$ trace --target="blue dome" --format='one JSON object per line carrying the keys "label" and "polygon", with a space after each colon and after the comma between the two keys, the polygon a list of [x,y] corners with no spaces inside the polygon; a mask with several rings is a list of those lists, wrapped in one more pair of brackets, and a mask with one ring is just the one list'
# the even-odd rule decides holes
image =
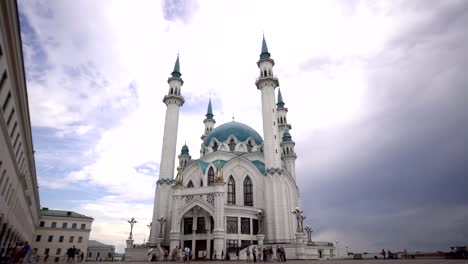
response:
{"label": "blue dome", "polygon": [[223,142],[227,140],[229,136],[233,135],[237,140],[242,142],[247,140],[250,136],[254,140],[257,145],[263,144],[263,139],[254,129],[249,126],[242,123],[232,121],[219,126],[212,130],[207,136],[204,141],[204,146],[208,146],[212,139],[215,138],[220,142]]}

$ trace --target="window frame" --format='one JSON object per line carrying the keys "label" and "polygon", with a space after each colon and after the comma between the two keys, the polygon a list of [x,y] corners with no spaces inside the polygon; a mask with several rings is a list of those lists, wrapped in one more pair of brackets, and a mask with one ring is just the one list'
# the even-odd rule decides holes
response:
{"label": "window frame", "polygon": [[236,203],[236,198],[235,181],[232,175],[229,178],[227,188],[227,204],[230,205],[235,205]]}
{"label": "window frame", "polygon": [[253,191],[253,184],[251,179],[250,176],[247,176],[244,180],[243,184],[244,198],[244,206],[252,206],[252,208],[254,204]]}

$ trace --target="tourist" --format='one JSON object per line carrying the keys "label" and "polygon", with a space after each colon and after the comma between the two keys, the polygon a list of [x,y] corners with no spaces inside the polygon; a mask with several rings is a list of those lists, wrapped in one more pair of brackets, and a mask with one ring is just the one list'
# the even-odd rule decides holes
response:
{"label": "tourist", "polygon": [[202,254],[203,262],[207,261],[206,260],[206,251],[202,251]]}
{"label": "tourist", "polygon": [[256,262],[256,247],[253,247],[252,251],[253,261],[255,264]]}
{"label": "tourist", "polygon": [[258,261],[261,262],[262,260],[262,248],[259,247],[258,250]]}
{"label": "tourist", "polygon": [[286,262],[286,255],[284,247],[281,247],[280,250],[281,257],[283,262]]}
{"label": "tourist", "polygon": [[49,253],[47,252],[44,257],[44,263],[46,263],[49,257]]}
{"label": "tourist", "polygon": [[[26,241],[23,248],[21,256],[20,263],[23,263],[23,261],[25,258],[29,258],[30,254],[29,255],[30,251],[30,246],[27,241]],[[31,261],[26,261],[29,262]]]}
{"label": "tourist", "polygon": [[217,250],[214,250],[212,259],[215,260],[217,260],[217,255],[215,254],[217,254],[216,251]]}
{"label": "tourist", "polygon": [[246,254],[247,262],[251,262],[250,255],[251,251],[250,253],[250,247],[247,247],[246,252]]}
{"label": "tourist", "polygon": [[178,262],[182,262],[182,256],[183,258],[182,253],[183,255],[181,247],[178,247],[177,254],[177,260]]}
{"label": "tourist", "polygon": [[11,258],[11,263],[13,264],[17,264],[21,261],[24,248],[24,246],[23,242],[21,242],[15,247],[14,247],[10,254]]}
{"label": "tourist", "polygon": [[185,258],[188,263],[190,263],[191,257],[191,251],[189,247],[185,247]]}
{"label": "tourist", "polygon": [[81,252],[80,258],[80,262],[82,262],[84,257],[84,252]]}
{"label": "tourist", "polygon": [[281,256],[281,251],[279,247],[277,245],[276,248],[276,256],[277,262],[281,262],[282,261]]}
{"label": "tourist", "polygon": [[167,261],[168,259],[168,257],[169,253],[167,249],[164,249],[164,261]]}
{"label": "tourist", "polygon": [[240,255],[239,257],[240,250],[238,247],[236,250],[236,256],[238,261],[240,261]]}
{"label": "tourist", "polygon": [[221,260],[224,260],[224,250],[222,250],[221,255]]}
{"label": "tourist", "polygon": [[382,254],[384,259],[386,259],[386,253],[384,249],[382,249],[381,254]]}

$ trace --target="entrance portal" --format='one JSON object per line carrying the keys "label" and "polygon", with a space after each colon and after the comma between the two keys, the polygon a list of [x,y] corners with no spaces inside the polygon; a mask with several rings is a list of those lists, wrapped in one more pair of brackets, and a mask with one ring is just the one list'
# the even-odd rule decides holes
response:
{"label": "entrance portal", "polygon": [[203,258],[203,252],[207,253],[206,254],[206,256],[208,256],[207,247],[207,241],[205,240],[196,240],[195,247],[196,258],[199,259]]}

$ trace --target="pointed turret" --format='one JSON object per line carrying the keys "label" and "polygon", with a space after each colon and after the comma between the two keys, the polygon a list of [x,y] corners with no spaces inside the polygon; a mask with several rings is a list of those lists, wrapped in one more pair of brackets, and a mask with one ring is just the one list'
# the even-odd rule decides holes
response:
{"label": "pointed turret", "polygon": [[283,101],[283,100],[280,88],[278,88],[278,94],[277,105],[279,108],[283,108],[285,104]]}
{"label": "pointed turret", "polygon": [[214,116],[212,112],[212,106],[211,99],[210,97],[208,106],[206,116],[207,119],[213,119],[213,115]]}
{"label": "pointed turret", "polygon": [[[207,109],[206,118],[207,119],[204,119],[205,128],[201,138],[203,141],[207,135],[214,129],[214,126],[216,122],[214,118],[212,107],[211,99],[210,97]],[[202,158],[205,154],[205,151],[203,145],[203,143],[200,152]]]}
{"label": "pointed turret", "polygon": [[270,58],[270,52],[269,54],[268,49],[264,35],[263,34],[262,48],[260,56],[260,59],[263,59]]}
{"label": "pointed turret", "polygon": [[180,78],[182,74],[180,72],[180,68],[179,55],[177,55],[177,57],[174,67],[172,74],[171,72],[172,77],[179,78]]}

